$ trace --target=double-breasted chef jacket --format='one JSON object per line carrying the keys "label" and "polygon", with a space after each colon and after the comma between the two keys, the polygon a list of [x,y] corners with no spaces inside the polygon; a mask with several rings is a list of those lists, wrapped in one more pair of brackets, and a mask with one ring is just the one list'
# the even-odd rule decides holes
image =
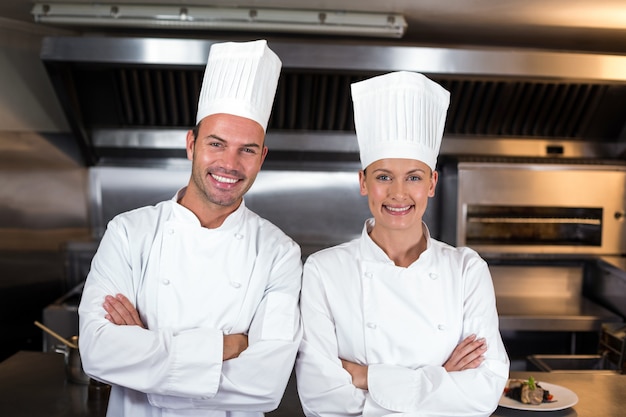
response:
{"label": "double-breasted chef jacket", "polygon": [[[413,264],[406,268],[396,266],[372,240],[368,233],[374,223],[372,218],[366,222],[361,237],[350,242],[310,255],[304,266],[301,306],[304,334],[296,365],[298,390],[306,416],[383,416],[387,415],[420,416],[488,416],[496,407],[508,377],[509,360],[500,336],[493,284],[486,262],[469,248],[455,248],[431,238],[424,224],[427,248]],[[443,365],[459,342],[471,333],[485,338],[488,346],[484,361],[478,368],[456,372],[446,372]],[[340,358],[368,366],[368,391],[356,388],[352,383],[350,374],[343,369]]]}
{"label": "double-breasted chef jacket", "polygon": [[[275,226],[246,208],[244,202],[216,229],[203,228],[194,213],[177,203],[185,188],[171,200],[118,215],[110,221],[93,260],[85,285],[79,309],[80,325],[79,343],[84,369],[92,377],[112,385],[108,411],[109,417],[200,416],[241,417],[260,416],[278,406],[290,376],[301,336],[298,300],[301,283],[302,264],[299,246]],[[123,293],[135,305],[147,330],[138,326],[116,325],[106,321],[103,306],[105,296]],[[223,334],[247,333],[249,346],[236,358],[222,362]]]}

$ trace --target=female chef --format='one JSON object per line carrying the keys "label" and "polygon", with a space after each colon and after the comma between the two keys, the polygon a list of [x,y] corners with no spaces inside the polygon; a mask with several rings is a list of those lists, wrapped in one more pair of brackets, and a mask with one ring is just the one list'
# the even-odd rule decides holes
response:
{"label": "female chef", "polygon": [[305,263],[301,301],[304,335],[296,363],[298,390],[306,416],[488,416],[496,407],[508,377],[509,361],[499,333],[494,291],[487,263],[471,249],[453,247],[432,238],[422,220],[429,198],[434,196],[438,175],[435,170],[449,101],[449,92],[419,73],[395,72],[352,84],[355,122],[362,166],[359,177],[361,195],[367,196],[373,218],[366,221],[360,238],[311,255]]}

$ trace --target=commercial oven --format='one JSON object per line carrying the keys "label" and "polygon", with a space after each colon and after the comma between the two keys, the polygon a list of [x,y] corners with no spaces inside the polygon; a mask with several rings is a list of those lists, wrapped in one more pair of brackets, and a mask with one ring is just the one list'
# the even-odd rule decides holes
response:
{"label": "commercial oven", "polygon": [[468,245],[485,254],[506,255],[618,255],[626,253],[625,213],[626,209],[626,166],[583,163],[493,162],[459,163],[458,171],[457,244]]}
{"label": "commercial oven", "polygon": [[530,354],[562,354],[597,353],[602,325],[623,322],[625,312],[614,308],[593,288],[602,288],[595,280],[603,279],[603,274],[597,273],[598,265],[606,258],[622,258],[626,252],[626,165],[615,163],[549,159],[485,159],[473,158],[460,160],[444,168],[444,191],[447,201],[455,204],[446,204],[441,227],[443,238],[458,246],[468,246],[479,252],[489,263],[497,299],[501,330],[506,346],[514,360]]}

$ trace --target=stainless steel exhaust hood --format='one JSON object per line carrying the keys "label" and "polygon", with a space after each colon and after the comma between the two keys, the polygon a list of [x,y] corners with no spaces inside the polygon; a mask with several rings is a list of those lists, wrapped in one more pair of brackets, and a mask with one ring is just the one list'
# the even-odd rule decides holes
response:
{"label": "stainless steel exhaust hood", "polygon": [[[442,153],[542,157],[584,157],[615,159],[622,156],[626,133],[626,56],[524,50],[451,48],[282,40],[269,43],[283,61],[283,69],[268,131],[268,143],[272,150],[268,161],[276,163],[348,163],[358,161],[349,85],[353,82],[375,74],[398,70],[422,71],[451,91],[452,100],[448,116]],[[184,158],[184,132],[194,124],[197,99],[211,40],[115,37],[51,37],[44,40],[41,56],[83,153],[86,165],[95,165],[112,158]]]}

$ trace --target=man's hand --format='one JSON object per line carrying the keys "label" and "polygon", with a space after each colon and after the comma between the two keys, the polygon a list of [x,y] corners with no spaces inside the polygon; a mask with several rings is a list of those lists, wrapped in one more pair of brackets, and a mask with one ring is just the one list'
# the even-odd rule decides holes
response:
{"label": "man's hand", "polygon": [[475,335],[470,335],[460,342],[454,350],[449,358],[443,365],[448,372],[459,371],[476,368],[485,360],[483,355],[487,349],[486,340],[483,338],[477,339]]}
{"label": "man's hand", "polygon": [[248,346],[248,337],[244,334],[232,334],[228,335],[223,335],[223,361],[224,361],[238,357]]}
{"label": "man's hand", "polygon": [[109,295],[105,297],[105,301],[103,305],[106,312],[105,318],[115,325],[135,325],[146,328],[140,318],[137,310],[125,296],[121,294],[118,294],[114,297]]}
{"label": "man's hand", "polygon": [[368,380],[367,376],[368,372],[368,367],[365,365],[360,365],[356,363],[341,359],[342,365],[345,370],[351,375],[353,385],[361,389],[368,390]]}
{"label": "man's hand", "polygon": [[[105,318],[115,325],[135,325],[146,328],[140,318],[137,310],[127,298],[121,294],[117,294],[115,297],[111,296],[106,296],[103,306],[106,312]],[[223,361],[238,357],[248,346],[248,337],[243,334],[233,334],[231,335],[224,335],[223,348]]]}

